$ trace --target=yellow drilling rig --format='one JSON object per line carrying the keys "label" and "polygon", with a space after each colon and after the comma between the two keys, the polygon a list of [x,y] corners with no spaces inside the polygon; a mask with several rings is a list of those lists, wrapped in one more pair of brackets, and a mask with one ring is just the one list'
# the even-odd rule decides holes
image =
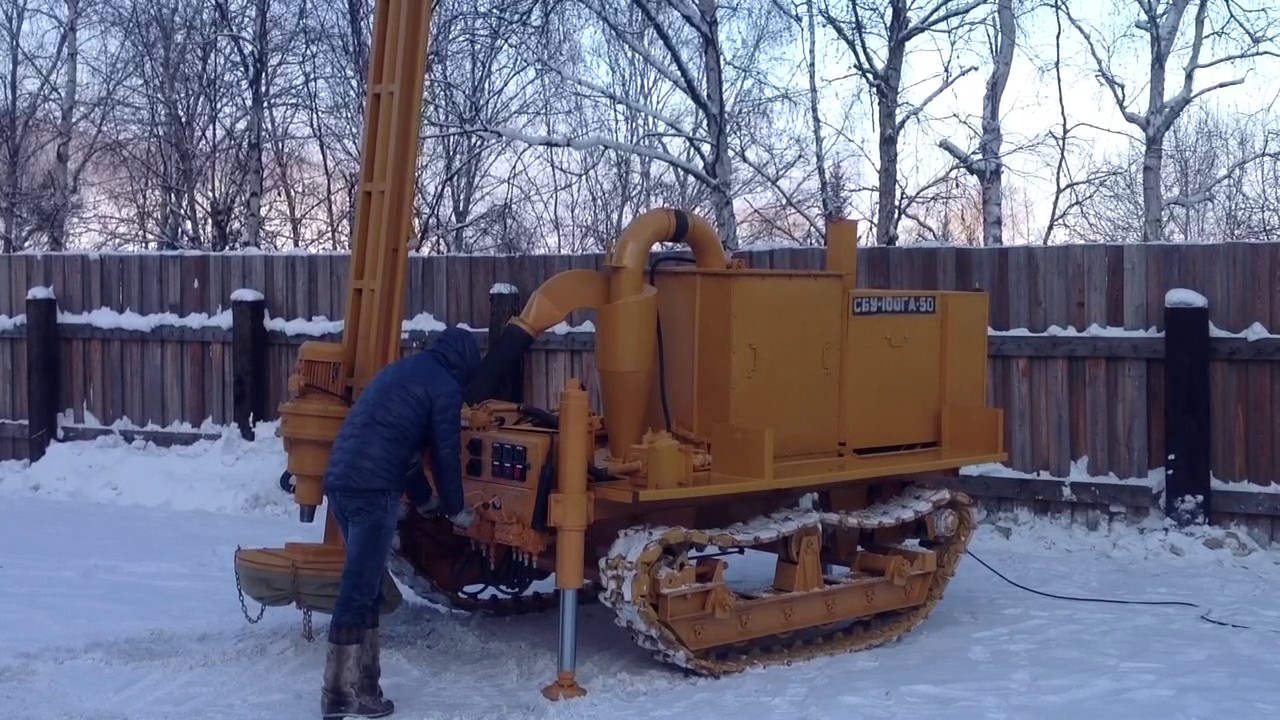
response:
{"label": "yellow drilling rig", "polygon": [[[822,271],[752,269],[727,254],[715,232],[701,217],[664,207],[637,216],[607,254],[603,270],[570,270],[548,279],[490,345],[463,412],[464,493],[480,519],[464,534],[446,520],[405,513],[390,571],[416,593],[450,607],[496,614],[560,608],[558,675],[542,692],[553,699],[585,693],[576,680],[576,623],[580,592],[615,611],[617,623],[660,660],[706,675],[869,647],[897,638],[927,618],[955,571],[975,525],[971,500],[939,480],[968,464],[1005,460],[1001,410],[986,405],[988,301],[986,293],[857,289],[856,225],[850,220],[830,220]],[[304,343],[279,415],[302,522],[312,522],[323,501],[322,481],[330,446],[350,404],[379,369],[399,357],[411,205],[431,5],[414,0],[377,0],[369,75],[361,175],[342,343]],[[601,414],[593,413],[580,378],[568,380],[554,409],[491,398],[491,389],[542,332],[582,309],[593,311]],[[331,608],[343,564],[342,538],[327,517],[323,542],[239,550],[234,565],[244,593],[267,605],[295,604],[323,612]],[[774,577],[761,588],[739,587],[726,580],[727,556],[772,557]],[[684,244],[693,257],[667,263],[650,255],[657,244]],[[556,593],[530,592],[533,584],[554,576]]]}

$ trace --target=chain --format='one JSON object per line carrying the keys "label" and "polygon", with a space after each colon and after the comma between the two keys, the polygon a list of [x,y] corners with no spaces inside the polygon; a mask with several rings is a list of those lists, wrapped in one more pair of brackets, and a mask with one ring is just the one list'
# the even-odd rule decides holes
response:
{"label": "chain", "polygon": [[312,612],[310,608],[303,606],[297,571],[297,564],[292,562],[291,567],[292,588],[295,600],[295,605],[303,612],[303,637],[309,643],[313,643],[315,639],[312,624]]}
{"label": "chain", "polygon": [[[293,563],[291,567],[291,584],[296,607],[303,612],[303,636],[308,643],[313,643],[315,639],[312,618],[312,612],[311,608],[303,606],[298,575],[297,563]],[[261,603],[257,618],[251,617],[248,611],[237,566],[234,570],[238,599],[245,619],[251,624],[256,624],[262,619],[265,613],[266,605]],[[237,546],[237,555],[242,548]]]}
{"label": "chain", "polygon": [[[266,605],[260,605],[260,609],[256,618],[250,617],[247,608],[238,570],[233,561],[233,566],[235,575],[236,587],[241,608],[245,618],[249,624],[255,624],[261,620],[265,613]],[[241,549],[240,546],[237,546],[237,556]]]}

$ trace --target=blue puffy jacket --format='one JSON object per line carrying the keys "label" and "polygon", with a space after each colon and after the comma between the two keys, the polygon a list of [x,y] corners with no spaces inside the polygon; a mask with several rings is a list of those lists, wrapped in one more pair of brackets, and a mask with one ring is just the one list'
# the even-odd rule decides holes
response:
{"label": "blue puffy jacket", "polygon": [[445,330],[428,350],[405,357],[384,367],[373,378],[350,409],[333,444],[324,480],[326,489],[353,491],[395,491],[407,493],[416,506],[431,497],[421,470],[420,455],[427,449],[442,511],[452,516],[462,509],[461,411],[464,390],[482,361],[477,343],[470,332],[457,327]]}

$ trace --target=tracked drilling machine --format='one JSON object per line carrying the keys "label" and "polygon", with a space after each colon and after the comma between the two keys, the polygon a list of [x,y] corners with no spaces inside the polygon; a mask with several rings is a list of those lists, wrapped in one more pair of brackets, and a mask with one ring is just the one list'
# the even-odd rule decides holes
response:
{"label": "tracked drilling machine", "polygon": [[[560,608],[558,673],[543,693],[553,699],[585,693],[575,678],[578,601],[596,599],[616,613],[616,622],[659,659],[707,675],[878,645],[901,636],[922,621],[939,601],[971,536],[974,518],[970,499],[937,480],[968,464],[1004,460],[1002,413],[986,404],[988,300],[984,292],[858,290],[855,223],[834,219],[827,228],[826,262],[821,271],[754,269],[728,255],[713,229],[700,216],[662,207],[636,217],[606,255],[603,270],[569,270],[547,280],[501,333],[493,337],[463,413],[464,492],[479,519],[467,532],[408,510],[400,528],[391,571],[417,594],[450,607],[495,615]],[[357,220],[342,344],[303,344],[280,423],[302,521],[312,522],[323,497],[320,479],[345,410],[377,370],[400,355],[406,252],[429,8],[412,0],[379,0],[376,13]],[[576,310],[593,311],[601,413],[592,412],[583,379],[569,379],[552,409],[492,398],[492,389],[541,334]],[[331,611],[343,562],[342,540],[330,521],[321,542],[237,551],[236,573],[245,593],[267,606],[295,603],[306,610]],[[728,581],[728,556],[773,558],[773,576],[760,588]],[[650,255],[658,244],[685,245],[693,257]],[[554,575],[555,594],[531,589]]]}

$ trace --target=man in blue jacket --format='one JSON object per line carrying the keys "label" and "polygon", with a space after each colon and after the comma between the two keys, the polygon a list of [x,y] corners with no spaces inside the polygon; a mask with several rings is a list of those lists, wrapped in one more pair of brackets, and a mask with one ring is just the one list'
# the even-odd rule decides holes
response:
{"label": "man in blue jacket", "polygon": [[[472,333],[457,327],[445,330],[430,349],[388,364],[372,379],[351,408],[333,444],[324,480],[325,495],[346,544],[345,565],[328,633],[328,648],[321,701],[323,718],[382,717],[394,711],[393,702],[383,697],[380,687],[380,652],[378,634],[383,577],[405,494],[422,514],[443,513],[458,527],[469,527],[475,513],[464,505],[462,492],[461,419],[464,391],[482,360]],[[438,496],[433,496],[421,468],[421,453],[427,449]]]}

